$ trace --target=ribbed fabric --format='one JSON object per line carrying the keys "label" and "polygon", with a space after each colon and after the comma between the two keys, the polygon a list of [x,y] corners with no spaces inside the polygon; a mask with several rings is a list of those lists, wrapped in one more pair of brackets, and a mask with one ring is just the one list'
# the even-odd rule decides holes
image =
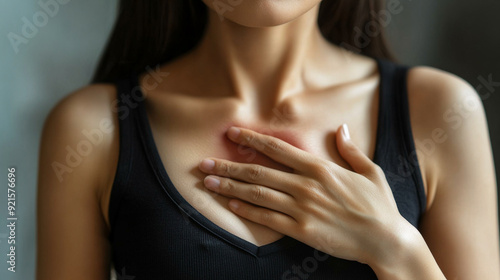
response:
{"label": "ribbed fabric", "polygon": [[[124,97],[139,99],[143,96],[136,76],[117,81],[119,130],[120,134],[119,160],[110,199],[109,216],[111,227],[110,239],[112,250],[112,260],[120,279],[155,279],[236,279],[377,279],[370,266],[326,255],[288,236],[270,244],[259,247],[240,238],[219,227],[202,215],[184,199],[173,185],[163,166],[154,141],[143,102],[134,108],[124,102]],[[406,84],[407,68],[384,60],[378,60],[380,75],[378,128],[374,161],[383,169],[393,192],[400,212],[410,223],[417,227],[419,219],[425,208],[425,196],[410,125]]]}

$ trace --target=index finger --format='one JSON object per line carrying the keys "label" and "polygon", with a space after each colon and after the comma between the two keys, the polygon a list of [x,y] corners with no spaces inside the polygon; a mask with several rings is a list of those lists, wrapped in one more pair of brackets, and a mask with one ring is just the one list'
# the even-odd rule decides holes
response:
{"label": "index finger", "polygon": [[228,138],[234,142],[254,149],[266,155],[272,159],[284,165],[300,171],[304,171],[315,161],[311,154],[296,147],[278,138],[268,135],[261,134],[251,130],[242,128],[232,127],[227,132]]}

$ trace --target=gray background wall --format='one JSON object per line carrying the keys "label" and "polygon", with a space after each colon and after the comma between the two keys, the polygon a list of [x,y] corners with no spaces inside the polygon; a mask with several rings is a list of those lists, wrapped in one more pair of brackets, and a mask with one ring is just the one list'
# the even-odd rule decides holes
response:
{"label": "gray background wall", "polygon": [[[35,212],[37,161],[41,126],[47,114],[57,101],[70,92],[87,84],[109,33],[115,17],[116,0],[98,1],[58,0],[58,10],[44,20],[40,13],[43,9],[37,1],[16,1],[0,0],[0,144],[0,177],[2,189],[0,193],[0,279],[34,279],[35,253]],[[388,31],[394,51],[401,62],[412,65],[429,65],[454,73],[464,78],[475,87],[481,84],[479,77],[487,78],[491,74],[493,81],[500,81],[500,17],[495,16],[500,12],[500,0],[488,0],[469,1],[463,0],[399,0],[402,7],[401,13],[392,16],[388,26]],[[7,195],[7,167],[17,167],[17,198],[16,273],[7,272]],[[489,97],[482,100],[486,109],[495,158],[500,161],[500,87],[494,87]],[[31,34],[26,43],[19,45],[17,54],[8,39],[9,33],[22,34],[24,18],[33,23],[33,15],[39,16],[37,30]],[[497,166],[497,178],[500,178],[500,168]],[[55,0],[41,0],[42,4]],[[487,95],[483,88],[482,95]]]}
{"label": "gray background wall", "polygon": [[[43,121],[56,102],[68,93],[87,84],[109,33],[114,20],[117,1],[113,0],[59,0],[55,3],[67,3],[59,6],[59,10],[44,23],[42,16],[38,21],[37,31],[30,35],[26,44],[19,45],[17,54],[13,48],[8,37],[10,31],[21,36],[24,24],[23,17],[33,23],[33,16],[43,10],[38,1],[0,0],[0,148],[0,276],[1,280],[25,280],[34,279],[35,255],[35,214],[37,163],[40,136]],[[7,255],[8,251],[7,236],[7,167],[16,166],[17,185],[16,198],[17,209],[16,248],[16,273],[7,271]],[[50,0],[42,0],[42,3],[54,2]]]}

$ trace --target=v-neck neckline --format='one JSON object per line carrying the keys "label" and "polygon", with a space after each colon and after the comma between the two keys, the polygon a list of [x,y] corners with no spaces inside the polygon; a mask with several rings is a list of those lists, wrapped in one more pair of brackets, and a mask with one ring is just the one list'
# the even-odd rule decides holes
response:
{"label": "v-neck neckline", "polygon": [[[139,127],[141,131],[140,135],[144,142],[149,161],[163,189],[173,202],[189,217],[195,222],[210,232],[229,243],[257,257],[281,251],[300,242],[289,236],[285,235],[279,239],[270,243],[260,246],[250,242],[228,231],[207,218],[188,202],[180,193],[173,183],[168,174],[161,158],[155,141],[147,114],[144,102],[141,101],[138,107],[138,117]],[[382,135],[380,127],[383,120],[383,104],[382,100],[384,95],[383,78],[384,76],[382,62],[376,59],[379,75],[378,93],[379,95],[378,110],[374,158],[375,164],[378,160],[378,148]],[[144,99],[144,93],[140,84],[139,75],[133,75],[131,88],[134,88],[140,95],[140,100]]]}

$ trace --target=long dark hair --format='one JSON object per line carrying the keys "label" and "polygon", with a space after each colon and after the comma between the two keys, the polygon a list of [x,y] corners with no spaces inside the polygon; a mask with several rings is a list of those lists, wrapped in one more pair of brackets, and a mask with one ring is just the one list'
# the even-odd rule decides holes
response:
{"label": "long dark hair", "polygon": [[[132,74],[138,74],[144,71],[148,67],[167,62],[185,53],[193,48],[202,37],[207,21],[207,8],[201,0],[156,0],[140,1],[120,0],[117,19],[111,35],[94,75],[92,83],[113,82],[117,79]],[[377,15],[382,8],[383,0],[363,0],[359,1],[345,0],[323,0],[320,5],[318,20],[319,27],[324,37],[331,42],[347,49],[372,57],[388,59],[392,57],[385,40],[382,25]]]}

